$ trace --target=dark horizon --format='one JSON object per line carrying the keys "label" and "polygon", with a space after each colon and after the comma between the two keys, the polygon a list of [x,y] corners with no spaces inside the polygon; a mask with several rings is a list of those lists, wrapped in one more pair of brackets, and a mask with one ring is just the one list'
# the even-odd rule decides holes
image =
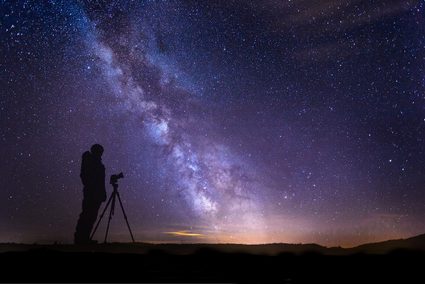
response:
{"label": "dark horizon", "polygon": [[[301,245],[305,246],[312,245],[317,245],[326,248],[337,248],[350,249],[360,247],[365,245],[369,245],[385,243],[389,241],[404,241],[421,237],[425,237],[425,233],[399,238],[385,239],[381,240],[361,243],[350,246],[333,245],[329,246],[322,244],[313,242],[301,243],[303,242],[293,243],[282,242],[264,243],[248,243],[226,242],[207,242],[197,241],[191,242],[191,239],[173,240],[164,241],[152,240],[136,240],[134,243],[130,238],[128,241],[122,240],[126,237],[117,238],[121,240],[116,242],[117,236],[113,236],[105,243],[101,241],[97,244],[104,245],[138,245],[142,244],[153,245],[219,245],[230,245],[253,246],[282,245]],[[65,241],[65,242],[58,240],[46,240],[35,240],[32,242],[1,242],[0,245],[9,245],[7,244],[16,245],[39,245],[43,246],[58,245],[73,245],[73,240]],[[102,234],[98,239],[103,239]]]}
{"label": "dark horizon", "polygon": [[[0,176],[4,188],[0,193],[0,242],[33,242],[43,240],[71,243],[81,204],[83,187],[79,177],[82,154],[97,142],[106,148],[102,158],[108,183],[110,174],[124,173],[119,189],[136,240],[207,242],[268,243],[315,243],[326,246],[348,246],[418,235],[425,232],[425,31],[424,1],[397,1],[385,2],[327,0],[314,3],[306,1],[178,1],[50,1],[40,3],[17,1],[1,3],[0,84]],[[120,212],[112,219],[110,241],[124,242],[131,240]],[[103,223],[95,239],[103,240],[105,228]],[[108,198],[112,188],[107,183]]]}

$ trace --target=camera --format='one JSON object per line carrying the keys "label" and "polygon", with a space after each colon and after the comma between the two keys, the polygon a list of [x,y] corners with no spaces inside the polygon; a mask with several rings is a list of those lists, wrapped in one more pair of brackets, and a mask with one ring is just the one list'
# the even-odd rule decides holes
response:
{"label": "camera", "polygon": [[110,184],[117,184],[118,179],[124,178],[124,176],[122,172],[118,174],[114,174],[110,176]]}

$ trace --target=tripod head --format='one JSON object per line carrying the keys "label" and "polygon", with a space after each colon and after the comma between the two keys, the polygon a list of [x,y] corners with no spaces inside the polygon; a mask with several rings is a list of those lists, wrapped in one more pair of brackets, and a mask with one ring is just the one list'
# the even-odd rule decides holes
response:
{"label": "tripod head", "polygon": [[114,188],[118,186],[118,179],[124,178],[124,176],[122,172],[118,174],[114,174],[110,176],[110,184],[113,185]]}

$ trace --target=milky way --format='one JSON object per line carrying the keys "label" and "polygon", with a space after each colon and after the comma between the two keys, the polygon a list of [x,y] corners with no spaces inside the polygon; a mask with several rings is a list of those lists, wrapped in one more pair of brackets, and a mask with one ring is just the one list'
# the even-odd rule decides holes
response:
{"label": "milky way", "polygon": [[[239,160],[226,146],[215,142],[214,137],[200,136],[192,133],[191,129],[201,127],[203,122],[191,108],[189,101],[194,94],[178,86],[178,74],[169,72],[166,66],[159,66],[149,53],[158,49],[156,45],[158,40],[154,35],[138,32],[117,36],[118,38],[111,37],[101,38],[95,27],[88,39],[89,50],[98,57],[101,69],[117,100],[118,108],[133,115],[155,145],[159,146],[161,154],[156,158],[161,160],[161,167],[165,168],[165,179],[171,179],[173,191],[178,191],[197,219],[208,222],[210,228],[219,234],[223,227],[229,226],[232,233],[247,233],[247,229],[258,232],[260,238],[262,227],[260,222],[259,201],[258,194],[248,178],[252,179]],[[134,27],[128,22],[124,22],[125,29],[130,31],[145,30],[143,25]],[[137,78],[139,73],[152,73],[158,75],[151,78]],[[141,43],[150,48],[143,52],[133,49]],[[184,115],[177,117],[175,113],[182,109],[186,110]],[[194,123],[189,122],[187,116],[198,121]],[[162,101],[157,98],[163,95],[167,98]],[[119,57],[111,46],[116,46]]]}
{"label": "milky way", "polygon": [[[323,1],[314,4],[303,1],[266,1],[202,1],[59,1],[2,3],[1,38],[1,176],[5,183],[0,198],[1,241],[47,242],[71,240],[82,197],[79,169],[81,154],[95,142],[105,146],[103,161],[108,175],[122,171],[126,177],[120,181],[120,190],[137,240],[156,242],[230,242],[253,243],[278,242],[315,242],[326,245],[349,245],[392,238],[405,237],[424,232],[425,197],[424,94],[425,38],[423,1],[393,1],[389,3],[371,3],[367,1]],[[113,222],[111,239],[128,242],[129,237],[121,217],[118,213]]]}

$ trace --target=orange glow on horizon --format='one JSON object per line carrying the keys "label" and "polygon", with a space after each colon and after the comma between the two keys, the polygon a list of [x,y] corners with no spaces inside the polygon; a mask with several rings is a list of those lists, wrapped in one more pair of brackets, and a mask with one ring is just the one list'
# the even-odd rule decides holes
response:
{"label": "orange glow on horizon", "polygon": [[184,230],[186,231],[181,231],[167,232],[163,232],[166,234],[176,236],[194,237],[205,237],[206,235],[199,233],[194,233]]}

